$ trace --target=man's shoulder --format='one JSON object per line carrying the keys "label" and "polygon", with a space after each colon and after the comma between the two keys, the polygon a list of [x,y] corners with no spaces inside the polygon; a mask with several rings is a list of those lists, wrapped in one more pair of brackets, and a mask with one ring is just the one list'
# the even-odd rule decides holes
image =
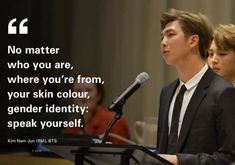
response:
{"label": "man's shoulder", "polygon": [[224,89],[233,87],[233,85],[222,77],[218,75],[215,73],[210,83],[210,87],[213,89],[219,90],[223,90]]}
{"label": "man's shoulder", "polygon": [[205,74],[205,75],[202,79],[200,83],[199,83],[201,87],[205,87],[204,88],[207,92],[207,94],[214,97],[214,98],[218,98],[225,93],[228,93],[225,91],[232,91],[234,94],[235,87],[234,89],[233,85],[222,77],[217,74],[213,71],[209,69],[209,72]]}
{"label": "man's shoulder", "polygon": [[176,88],[179,83],[179,79],[177,79],[169,83],[162,88],[162,92],[164,92],[170,89],[172,89]]}

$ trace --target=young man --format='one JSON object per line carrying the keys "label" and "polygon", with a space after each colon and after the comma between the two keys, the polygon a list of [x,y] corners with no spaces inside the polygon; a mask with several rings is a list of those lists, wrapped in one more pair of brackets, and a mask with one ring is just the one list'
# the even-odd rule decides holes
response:
{"label": "young man", "polygon": [[213,40],[210,47],[209,51],[209,55],[207,60],[210,67],[217,73],[235,86],[235,25],[231,24],[224,25],[220,24],[214,31]]}
{"label": "young man", "polygon": [[203,14],[195,14],[183,11],[173,9],[168,12],[164,13],[161,20],[162,34],[161,49],[163,57],[166,63],[175,67],[180,78],[161,90],[160,103],[159,111],[157,149],[159,155],[176,165],[217,165],[229,164],[235,160],[235,113],[234,109],[235,105],[235,88],[222,78],[209,69],[206,63],[207,53],[212,37],[212,29],[210,23]]}

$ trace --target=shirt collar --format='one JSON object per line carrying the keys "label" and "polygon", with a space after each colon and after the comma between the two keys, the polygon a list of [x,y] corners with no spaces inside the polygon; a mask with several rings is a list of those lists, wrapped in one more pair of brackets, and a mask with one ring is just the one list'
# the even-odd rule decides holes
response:
{"label": "shirt collar", "polygon": [[187,89],[188,90],[192,88],[197,85],[207,70],[208,69],[208,65],[206,63],[203,68],[195,75],[191,78],[188,82],[184,83],[180,80],[180,86],[182,85],[186,85],[185,86]]}

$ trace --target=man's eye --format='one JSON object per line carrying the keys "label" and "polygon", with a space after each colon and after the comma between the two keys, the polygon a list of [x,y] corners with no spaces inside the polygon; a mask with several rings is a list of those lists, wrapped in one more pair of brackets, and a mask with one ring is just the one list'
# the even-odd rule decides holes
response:
{"label": "man's eye", "polygon": [[228,53],[224,52],[220,52],[219,54],[218,52],[219,56],[224,56]]}
{"label": "man's eye", "polygon": [[173,33],[168,33],[168,35],[166,36],[170,37],[174,35]]}
{"label": "man's eye", "polygon": [[214,54],[213,52],[208,52],[208,54],[211,58]]}

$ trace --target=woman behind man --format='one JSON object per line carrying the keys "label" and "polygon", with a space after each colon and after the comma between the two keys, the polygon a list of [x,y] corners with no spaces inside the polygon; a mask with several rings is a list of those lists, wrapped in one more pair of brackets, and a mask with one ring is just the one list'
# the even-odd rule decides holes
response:
{"label": "woman behind man", "polygon": [[213,39],[209,50],[208,63],[211,68],[217,73],[235,86],[235,25],[231,24],[223,25],[220,24],[214,31]]}
{"label": "woman behind man", "polygon": [[[88,92],[89,98],[75,98],[72,102],[76,105],[87,107],[88,107],[88,113],[85,113],[82,117],[80,114],[76,117],[83,119],[83,123],[84,127],[80,128],[66,128],[64,131],[65,134],[75,135],[82,134],[87,135],[98,136],[104,134],[107,128],[114,117],[115,113],[109,111],[106,106],[103,105],[104,93],[103,85],[100,83],[79,83],[75,82],[72,86],[72,90],[78,92]],[[114,126],[111,131],[111,133],[118,135],[126,139],[130,138],[127,121],[122,117]],[[113,143],[120,144],[126,143],[125,142],[119,139],[113,137],[110,137],[107,139]],[[81,77],[98,77],[94,74],[90,73],[84,73],[86,74],[81,74]],[[75,75],[74,77],[76,81],[76,79],[78,75]]]}

